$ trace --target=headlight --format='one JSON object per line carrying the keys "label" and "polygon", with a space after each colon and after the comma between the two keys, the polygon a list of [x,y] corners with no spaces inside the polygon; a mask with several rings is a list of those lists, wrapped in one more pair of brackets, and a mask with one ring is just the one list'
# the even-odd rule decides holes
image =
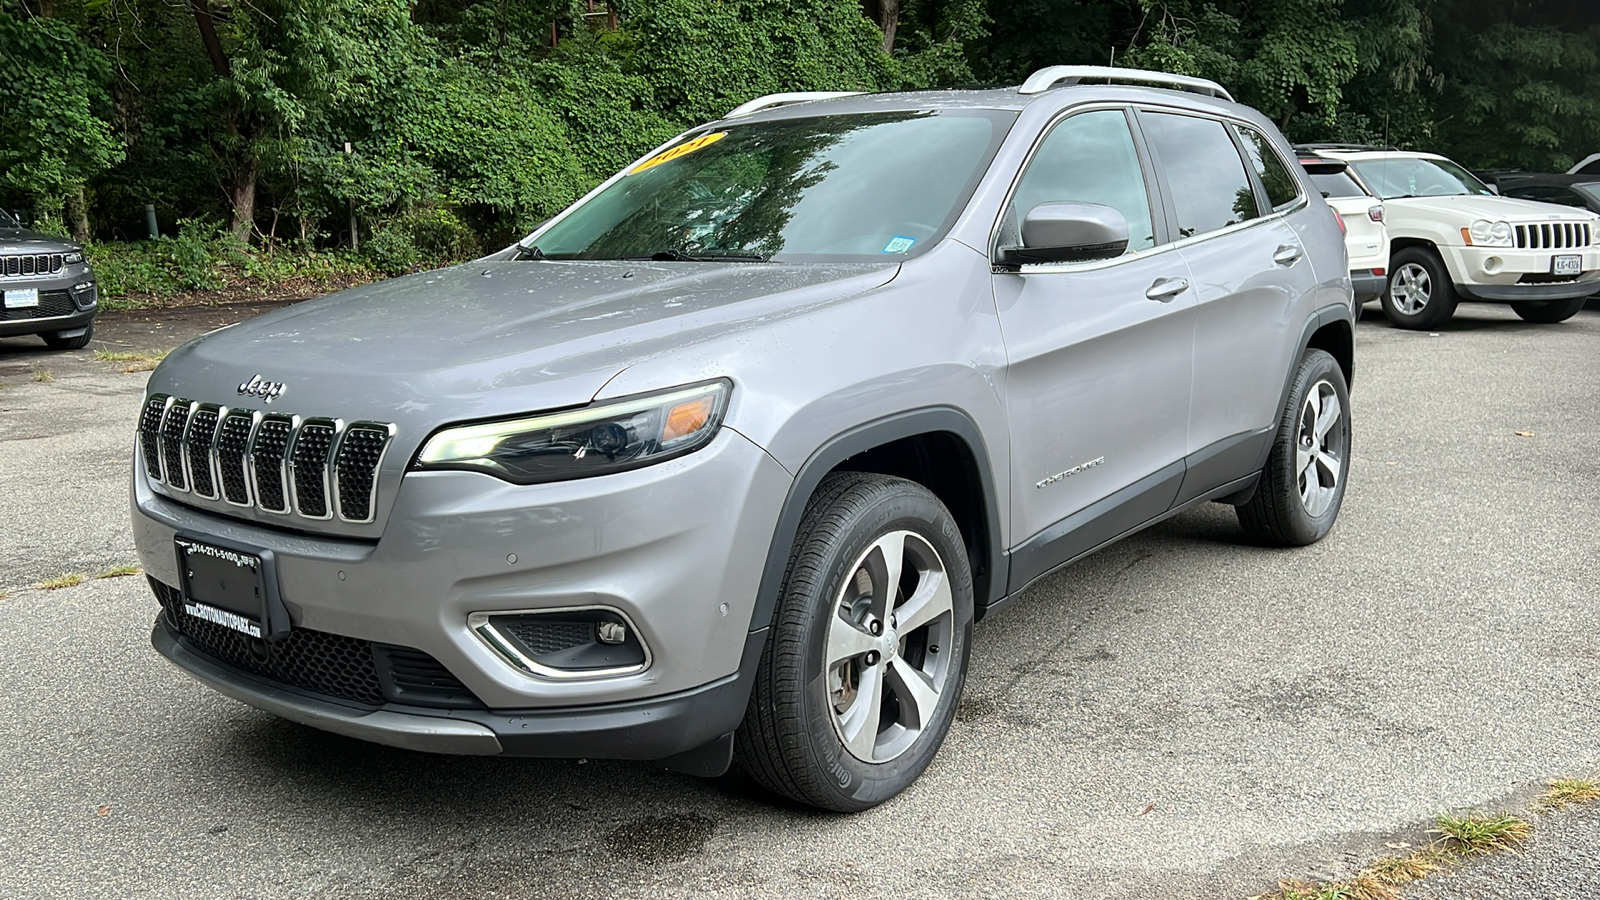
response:
{"label": "headlight", "polygon": [[731,384],[725,379],[661,392],[600,403],[581,409],[445,428],[428,439],[412,467],[424,470],[451,469],[481,471],[517,484],[532,484],[608,474],[660,462],[693,451],[707,444],[717,432],[727,407]]}
{"label": "headlight", "polygon": [[1514,246],[1513,230],[1509,223],[1502,221],[1491,222],[1487,220],[1477,220],[1466,230],[1469,237],[1468,243],[1475,246],[1496,246],[1509,247]]}
{"label": "headlight", "polygon": [[82,263],[85,257],[81,251],[70,251],[64,254],[64,263],[69,265]]}

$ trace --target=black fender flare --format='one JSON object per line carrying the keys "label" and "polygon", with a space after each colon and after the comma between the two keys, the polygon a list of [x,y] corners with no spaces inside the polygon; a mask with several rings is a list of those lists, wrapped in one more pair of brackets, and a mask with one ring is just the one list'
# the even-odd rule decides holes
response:
{"label": "black fender flare", "polygon": [[850,457],[893,441],[931,433],[948,433],[964,443],[972,456],[980,483],[988,557],[985,573],[980,578],[974,566],[975,613],[980,619],[985,609],[1005,592],[1004,559],[996,491],[990,457],[979,426],[965,413],[952,407],[931,407],[894,414],[841,432],[823,443],[802,465],[794,478],[779,515],[753,607],[750,629],[752,633],[765,629],[771,624],[786,572],[790,552],[808,501],[825,475]]}

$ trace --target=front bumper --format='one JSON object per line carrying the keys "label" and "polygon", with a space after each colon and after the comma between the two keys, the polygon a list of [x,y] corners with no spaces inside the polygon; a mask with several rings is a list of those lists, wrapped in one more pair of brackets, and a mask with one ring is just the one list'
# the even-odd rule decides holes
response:
{"label": "front bumper", "polygon": [[[1446,246],[1441,248],[1457,292],[1465,299],[1501,302],[1564,300],[1590,296],[1600,290],[1600,249],[1592,248],[1565,250],[1526,250],[1507,248]],[[1551,276],[1554,256],[1574,255],[1582,257],[1582,272],[1574,280],[1540,281]]]}
{"label": "front bumper", "polygon": [[[627,752],[610,737],[560,753],[560,728],[535,722],[599,722],[587,709],[704,692],[737,675],[751,639],[751,615],[775,522],[792,478],[769,455],[727,427],[706,449],[658,465],[603,477],[520,487],[472,472],[410,473],[403,479],[382,536],[377,542],[333,538],[267,527],[195,509],[154,493],[137,466],[133,474],[133,531],[141,562],[150,578],[169,586],[180,585],[172,541],[177,533],[271,551],[282,599],[295,629],[412,649],[431,656],[480,701],[480,710],[426,710],[420,739],[393,719],[330,697],[307,696],[189,649],[188,658],[162,651],[190,673],[243,701],[328,730],[421,749],[657,759],[674,752],[675,740],[650,738],[650,748]],[[466,627],[471,614],[592,606],[612,607],[630,619],[652,655],[644,671],[610,677],[550,679],[516,668]],[[479,722],[501,747],[497,752],[476,729],[433,735],[438,717]],[[504,735],[541,736],[525,749],[510,748]],[[717,729],[723,721],[694,712]],[[743,696],[728,711],[742,716]]]}
{"label": "front bumper", "polygon": [[374,709],[352,707],[288,688],[221,664],[197,652],[163,620],[158,620],[151,635],[154,649],[190,675],[227,696],[289,720],[348,737],[415,751],[460,755],[663,760],[695,751],[731,733],[740,723],[766,629],[748,634],[745,669],[698,688],[657,698],[614,704],[539,710],[445,710],[390,704]]}
{"label": "front bumper", "polygon": [[[0,279],[0,290],[33,289],[39,291],[39,306],[8,309],[0,303],[0,337],[46,333],[67,332],[63,337],[69,337],[90,325],[97,312],[98,290],[93,273],[87,265],[71,265],[62,274],[34,277],[9,277]],[[86,290],[73,292],[73,286],[86,283],[91,286]]]}

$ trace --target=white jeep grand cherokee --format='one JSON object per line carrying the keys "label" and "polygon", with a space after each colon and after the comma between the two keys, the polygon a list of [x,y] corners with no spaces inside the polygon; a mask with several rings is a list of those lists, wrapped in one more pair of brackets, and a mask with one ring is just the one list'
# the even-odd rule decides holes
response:
{"label": "white jeep grand cherokee", "polygon": [[1600,216],[1580,209],[1498,196],[1464,168],[1436,154],[1342,145],[1302,145],[1301,151],[1347,162],[1351,172],[1383,203],[1391,248],[1388,285],[1381,299],[1385,314],[1397,327],[1431,329],[1450,319],[1459,300],[1509,302],[1520,317],[1530,322],[1555,323],[1577,314],[1588,297],[1600,290]]}

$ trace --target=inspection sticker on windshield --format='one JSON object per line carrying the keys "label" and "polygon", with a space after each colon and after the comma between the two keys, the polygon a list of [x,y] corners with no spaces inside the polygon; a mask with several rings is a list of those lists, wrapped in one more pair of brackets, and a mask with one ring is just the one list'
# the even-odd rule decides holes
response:
{"label": "inspection sticker on windshield", "polygon": [[917,242],[917,238],[895,234],[881,252],[885,254],[902,253],[908,250]]}
{"label": "inspection sticker on windshield", "polygon": [[631,169],[629,174],[635,174],[678,158],[703,148],[721,139],[726,136],[727,132],[717,132],[698,137],[668,149],[650,158]]}

